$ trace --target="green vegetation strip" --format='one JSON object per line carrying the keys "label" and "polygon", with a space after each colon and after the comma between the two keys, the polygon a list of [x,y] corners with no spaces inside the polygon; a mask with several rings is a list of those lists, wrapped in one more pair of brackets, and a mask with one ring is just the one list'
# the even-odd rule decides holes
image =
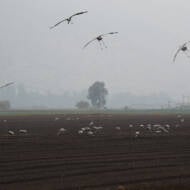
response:
{"label": "green vegetation strip", "polygon": [[112,109],[106,110],[92,110],[94,109],[88,110],[69,109],[60,110],[52,109],[50,111],[50,109],[48,110],[14,110],[4,111],[0,111],[0,116],[16,116],[35,115],[50,115],[69,114],[127,114],[131,115],[146,114],[151,114],[155,115],[157,114],[161,115],[178,114],[190,114],[190,110],[169,109],[151,109],[137,110],[139,109],[129,110]]}

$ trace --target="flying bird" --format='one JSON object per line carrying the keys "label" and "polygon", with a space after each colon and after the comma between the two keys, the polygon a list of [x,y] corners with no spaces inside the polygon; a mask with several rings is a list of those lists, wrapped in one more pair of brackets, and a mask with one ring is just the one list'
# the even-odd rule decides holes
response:
{"label": "flying bird", "polygon": [[49,28],[52,29],[56,27],[62,23],[66,21],[69,25],[70,24],[73,17],[76,16],[89,12],[87,11],[84,11],[76,13],[71,16],[60,21],[54,25]]}
{"label": "flying bird", "polygon": [[1,88],[3,88],[11,85],[15,83],[14,82],[10,82],[5,84],[1,86],[0,87]]}
{"label": "flying bird", "polygon": [[185,53],[186,55],[188,57],[190,56],[186,54],[186,53],[189,49],[187,46],[190,42],[189,40],[188,42],[186,42],[179,47],[175,54],[173,58],[173,62],[175,62],[177,56],[181,51]]}
{"label": "flying bird", "polygon": [[119,33],[117,32],[108,32],[110,33],[102,34],[94,38],[88,42],[83,46],[83,49],[87,47],[91,42],[92,44],[92,42],[97,40],[99,43],[102,50],[102,46],[103,47],[107,48],[106,44],[104,42],[103,38],[108,35],[113,35]]}

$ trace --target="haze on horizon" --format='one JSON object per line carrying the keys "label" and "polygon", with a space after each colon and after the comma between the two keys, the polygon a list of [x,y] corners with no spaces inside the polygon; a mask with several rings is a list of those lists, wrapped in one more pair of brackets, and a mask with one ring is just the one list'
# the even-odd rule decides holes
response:
{"label": "haze on horizon", "polygon": [[[183,0],[144,0],[143,2],[138,0],[111,0],[107,1],[93,0],[13,0],[0,0],[0,21],[1,25],[0,40],[0,63],[1,65],[0,78],[1,83],[5,82],[13,81],[18,84],[22,82],[26,87],[46,91],[61,93],[65,91],[80,91],[88,88],[94,81],[104,81],[110,93],[125,92],[131,92],[137,94],[147,94],[164,92],[172,96],[180,96],[184,94],[190,94],[190,86],[188,82],[190,78],[189,72],[190,68],[190,60],[181,53],[177,58],[176,63],[172,64],[172,59],[175,52],[179,45],[190,39],[189,10],[190,2]],[[88,41],[99,34],[112,31],[118,31],[119,35],[107,37],[105,40],[108,48],[101,51],[96,41],[83,51],[82,46]],[[64,23],[52,30],[48,28],[61,19],[79,11],[85,11],[89,12],[73,19],[74,24],[68,25]]]}

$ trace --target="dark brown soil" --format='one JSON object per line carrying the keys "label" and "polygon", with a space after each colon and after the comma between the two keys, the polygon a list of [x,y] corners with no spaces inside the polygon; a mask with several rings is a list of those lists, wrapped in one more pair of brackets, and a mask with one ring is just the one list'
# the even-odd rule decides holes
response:
{"label": "dark brown soil", "polygon": [[[0,190],[34,190],[89,189],[116,189],[117,186],[123,185],[129,189],[134,189],[142,185],[143,189],[164,189],[164,186],[169,187],[181,187],[181,189],[190,189],[190,115],[147,115],[90,114],[72,115],[64,114],[66,115],[28,116],[10,116],[0,117]],[[85,127],[89,127],[92,134],[88,135],[86,130],[82,135],[77,132]],[[155,124],[166,127],[168,132],[160,131],[154,126]],[[58,137],[57,134],[60,128],[65,128],[66,132]],[[19,133],[19,129],[26,129],[28,132],[24,134]],[[9,135],[8,130],[14,131],[15,135]],[[93,127],[103,127],[97,130]],[[148,130],[150,123],[152,128]]]}

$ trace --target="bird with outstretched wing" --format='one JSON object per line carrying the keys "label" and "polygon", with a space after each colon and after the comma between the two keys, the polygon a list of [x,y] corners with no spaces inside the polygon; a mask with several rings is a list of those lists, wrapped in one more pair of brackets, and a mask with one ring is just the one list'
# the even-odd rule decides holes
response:
{"label": "bird with outstretched wing", "polygon": [[184,52],[188,51],[188,47],[187,46],[190,42],[190,41],[188,41],[186,42],[179,47],[174,55],[173,60],[174,63],[178,55],[181,51]]}
{"label": "bird with outstretched wing", "polygon": [[97,40],[99,42],[103,41],[102,42],[103,44],[106,48],[105,42],[104,44],[103,37],[104,37],[108,35],[113,35],[119,33],[117,32],[111,32],[103,34],[102,34],[94,38],[88,42],[83,46],[83,49],[87,47],[91,42],[92,44],[92,42]]}
{"label": "bird with outstretched wing", "polygon": [[62,23],[66,21],[68,22],[66,23],[70,24],[71,21],[74,16],[76,16],[87,13],[89,11],[81,11],[83,12],[79,12],[74,14],[69,17],[62,20],[58,22],[54,25],[49,28],[52,29],[56,27]]}
{"label": "bird with outstretched wing", "polygon": [[0,87],[1,88],[3,88],[11,85],[15,83],[14,82],[10,82],[5,84],[1,86]]}

